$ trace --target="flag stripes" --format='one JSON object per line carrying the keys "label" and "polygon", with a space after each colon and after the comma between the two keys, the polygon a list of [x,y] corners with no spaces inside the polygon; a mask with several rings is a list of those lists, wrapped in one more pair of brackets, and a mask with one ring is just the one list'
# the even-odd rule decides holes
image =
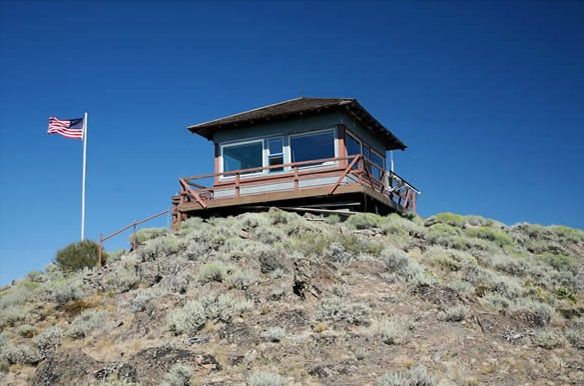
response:
{"label": "flag stripes", "polygon": [[79,139],[83,139],[83,118],[71,119],[65,120],[61,120],[55,117],[50,117],[49,119],[48,134],[59,134],[63,136],[68,138]]}

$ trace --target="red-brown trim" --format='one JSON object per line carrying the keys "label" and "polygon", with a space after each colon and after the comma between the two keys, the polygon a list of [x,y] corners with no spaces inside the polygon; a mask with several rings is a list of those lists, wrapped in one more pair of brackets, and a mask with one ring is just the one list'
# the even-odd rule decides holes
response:
{"label": "red-brown trim", "polygon": [[[259,202],[257,197],[267,197],[265,201],[272,201],[281,196],[285,198],[289,197],[294,198],[311,196],[305,192],[318,191],[315,187],[300,187],[300,181],[305,180],[323,179],[329,177],[336,177],[336,182],[331,182],[319,187],[324,189],[325,195],[331,195],[346,191],[347,186],[354,186],[368,190],[368,194],[376,196],[383,202],[391,202],[399,206],[398,210],[404,211],[415,207],[415,201],[417,190],[395,173],[391,173],[388,181],[376,179],[370,172],[371,161],[367,160],[361,155],[331,158],[321,160],[307,161],[227,172],[179,179],[181,190],[176,203],[177,215],[182,221],[185,204],[189,211],[195,206],[201,209],[228,206],[230,201],[235,205],[241,205],[250,202]],[[241,195],[241,187],[255,187],[270,184],[292,182],[293,186],[290,190]],[[243,178],[242,174],[254,171],[269,170],[282,167],[291,168],[289,172]],[[217,177],[223,175],[234,175],[233,179],[222,181],[210,187],[205,187],[193,181],[205,178],[214,178],[217,182]],[[234,195],[229,197],[213,198],[218,189],[234,189]],[[315,167],[306,167],[310,164],[333,161],[334,165]],[[348,175],[356,176],[356,180],[350,181],[344,181]],[[347,166],[341,168],[341,160],[350,161],[345,163]]]}
{"label": "red-brown trim", "polygon": [[[347,157],[347,151],[345,141],[346,140],[345,133],[346,133],[346,129],[345,125],[339,124],[337,126],[338,148],[339,146],[337,153],[339,157]],[[345,160],[341,161],[341,166],[346,166],[349,161],[345,159]]]}
{"label": "red-brown trim", "polygon": [[215,175],[214,184],[217,184],[219,181],[220,165],[221,156],[220,151],[220,146],[217,142],[214,146],[214,171]]}

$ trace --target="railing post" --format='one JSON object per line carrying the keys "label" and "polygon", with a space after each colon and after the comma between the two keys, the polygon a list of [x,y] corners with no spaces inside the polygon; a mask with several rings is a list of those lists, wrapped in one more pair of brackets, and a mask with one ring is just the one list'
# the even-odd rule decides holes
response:
{"label": "railing post", "polygon": [[297,191],[299,188],[299,171],[298,166],[295,166],[294,169],[294,191]]}
{"label": "railing post", "polygon": [[236,198],[239,198],[240,196],[240,174],[239,170],[236,174],[236,179],[235,184],[236,182],[235,188]]}
{"label": "railing post", "polygon": [[136,220],[133,224],[132,244],[132,250],[136,250],[137,248],[136,230]]}
{"label": "railing post", "polygon": [[103,234],[100,233],[99,235],[99,239],[98,258],[98,265],[100,268],[104,265],[103,262]]}

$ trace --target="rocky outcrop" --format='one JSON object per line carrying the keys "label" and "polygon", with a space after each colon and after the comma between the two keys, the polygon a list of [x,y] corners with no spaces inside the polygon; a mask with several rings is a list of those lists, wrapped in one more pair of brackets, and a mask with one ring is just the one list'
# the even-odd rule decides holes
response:
{"label": "rocky outcrop", "polygon": [[37,369],[31,381],[32,386],[65,386],[82,384],[90,378],[100,367],[101,363],[95,360],[80,350],[70,350],[58,352],[46,359]]}
{"label": "rocky outcrop", "polygon": [[105,364],[95,360],[88,355],[79,350],[62,351],[50,357],[39,366],[34,375],[31,382],[33,386],[64,386],[84,384],[101,381],[114,374],[121,380],[134,383],[138,383],[144,386],[158,385],[167,371],[175,365],[181,363],[189,366],[204,373],[221,370],[221,365],[211,354],[199,353],[169,345],[167,346],[151,347],[140,351],[131,357],[125,362],[117,362]]}

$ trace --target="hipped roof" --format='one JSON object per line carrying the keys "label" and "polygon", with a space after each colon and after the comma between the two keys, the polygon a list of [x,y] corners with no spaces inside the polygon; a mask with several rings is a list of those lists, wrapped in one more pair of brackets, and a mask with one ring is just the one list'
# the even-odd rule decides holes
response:
{"label": "hipped roof", "polygon": [[372,135],[381,140],[387,150],[399,149],[404,150],[407,146],[390,131],[372,116],[355,98],[313,98],[302,97],[262,107],[210,121],[189,126],[188,130],[211,140],[215,131],[242,127],[272,121],[287,119],[333,111],[345,111],[363,128],[370,131]]}

